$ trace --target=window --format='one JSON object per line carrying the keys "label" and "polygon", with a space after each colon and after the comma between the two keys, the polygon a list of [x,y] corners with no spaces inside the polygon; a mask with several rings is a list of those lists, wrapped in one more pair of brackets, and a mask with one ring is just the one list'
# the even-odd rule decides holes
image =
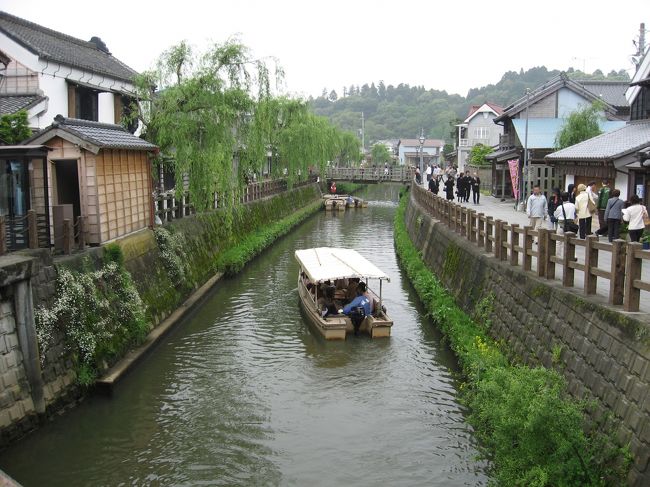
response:
{"label": "window", "polygon": [[474,130],[474,138],[477,139],[488,139],[489,137],[489,131],[487,127],[476,127]]}
{"label": "window", "polygon": [[98,91],[94,89],[82,86],[69,82],[68,87],[68,116],[71,117],[85,120],[98,121]]}

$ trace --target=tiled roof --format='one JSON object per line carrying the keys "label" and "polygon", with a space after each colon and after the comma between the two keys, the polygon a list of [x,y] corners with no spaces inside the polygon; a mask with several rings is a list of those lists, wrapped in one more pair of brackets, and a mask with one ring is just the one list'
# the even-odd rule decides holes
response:
{"label": "tiled roof", "polygon": [[[419,139],[400,139],[399,144],[403,147],[415,147],[415,146],[419,147],[420,143]],[[423,147],[444,147],[444,141],[437,139],[425,139]]]}
{"label": "tiled roof", "polygon": [[47,97],[33,94],[34,95],[0,95],[0,115],[11,114],[15,113],[21,110],[27,110],[38,104],[40,102],[47,99]]}
{"label": "tiled roof", "polygon": [[108,53],[97,48],[96,44],[78,39],[11,15],[5,12],[0,12],[0,31],[4,33],[18,43],[41,58],[96,73],[109,76],[130,82],[137,73],[132,69]]}
{"label": "tiled roof", "polygon": [[501,115],[504,111],[503,107],[500,106],[496,104],[490,102],[486,102],[482,104],[473,105],[470,107],[468,115],[466,118],[470,117],[478,110],[484,105],[486,105],[492,109],[497,115]]}
{"label": "tiled roof", "polygon": [[618,158],[622,156],[642,149],[650,145],[650,121],[641,121],[637,122],[630,122],[622,128],[601,135],[547,155],[546,159],[553,161],[594,160],[609,160]]}
{"label": "tiled roof", "polygon": [[583,85],[586,89],[602,99],[602,100],[611,105],[617,107],[628,107],[629,105],[625,95],[630,83],[627,81],[605,81],[577,80],[577,82]]}
{"label": "tiled roof", "polygon": [[136,150],[155,151],[157,146],[128,132],[125,128],[119,125],[110,124],[63,117],[62,115],[57,115],[53,124],[49,127],[44,129],[26,141],[24,143],[31,143],[35,141],[42,143],[47,140],[44,136],[50,131],[55,130],[60,130],[68,133],[98,148]]}

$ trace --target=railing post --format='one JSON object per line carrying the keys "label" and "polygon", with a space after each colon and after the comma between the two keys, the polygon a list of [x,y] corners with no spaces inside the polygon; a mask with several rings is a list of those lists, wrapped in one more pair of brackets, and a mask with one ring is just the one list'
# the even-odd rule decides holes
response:
{"label": "railing post", "polygon": [[0,255],[4,255],[5,254],[7,249],[6,242],[6,220],[4,216],[0,216]]}
{"label": "railing post", "polygon": [[476,234],[476,210],[469,210],[468,215],[468,238],[471,243],[476,243],[477,239]]}
{"label": "railing post", "polygon": [[478,213],[477,234],[477,245],[480,247],[485,247],[485,219],[483,213]]}
{"label": "railing post", "polygon": [[549,235],[550,231],[546,228],[541,228],[541,226],[538,230],[538,243],[537,266],[537,273],[538,277],[545,277],[547,269],[547,258],[549,239]]}
{"label": "railing post", "polygon": [[503,220],[501,228],[501,249],[500,260],[505,261],[508,259],[508,229],[507,231],[508,223]]}
{"label": "railing post", "polygon": [[598,249],[594,248],[593,244],[599,239],[596,235],[587,235],[585,242],[585,248],[584,293],[588,295],[592,294],[596,294],[597,284],[597,276],[591,273],[591,269],[598,267]]}
{"label": "railing post", "polygon": [[495,244],[494,254],[497,259],[501,260],[501,257],[503,249],[503,226],[504,222],[498,219],[495,222],[495,240],[494,244]]}
{"label": "railing post", "polygon": [[63,251],[65,255],[70,255],[72,251],[72,243],[74,239],[74,235],[73,230],[72,223],[70,219],[64,219],[63,224]]}
{"label": "railing post", "polygon": [[642,262],[635,255],[636,252],[642,249],[642,245],[637,242],[627,243],[626,255],[625,274],[624,311],[633,312],[639,311],[640,299],[640,289],[634,286],[634,281],[641,278]]}
{"label": "railing post", "polygon": [[556,265],[552,258],[557,256],[557,241],[551,237],[556,234],[556,231],[549,231],[548,233],[547,252],[546,256],[547,260],[546,269],[546,279],[555,279],[555,273]]}
{"label": "railing post", "polygon": [[492,254],[494,246],[491,238],[493,233],[493,228],[494,224],[493,217],[488,216],[486,220],[485,243],[485,251]]}
{"label": "railing post", "polygon": [[609,304],[615,305],[619,305],[623,304],[624,295],[625,273],[626,250],[625,241],[619,239],[612,241],[611,258],[611,273],[609,299]]}
{"label": "railing post", "polygon": [[34,249],[38,248],[38,235],[37,220],[36,211],[32,209],[27,211],[28,236],[29,248]]}
{"label": "railing post", "polygon": [[532,250],[533,242],[533,237],[531,233],[532,227],[528,226],[524,226],[523,231],[523,269],[526,271],[530,271],[532,268],[532,257],[529,252]]}
{"label": "railing post", "polygon": [[467,210],[466,208],[461,206],[459,209],[460,209],[459,218],[459,232],[461,236],[465,236],[467,235],[467,231],[466,220]]}
{"label": "railing post", "polygon": [[575,269],[571,266],[576,259],[575,256],[575,245],[572,241],[576,234],[571,232],[568,232],[563,234],[564,240],[564,246],[563,273],[562,285],[565,287],[574,287],[574,279]]}
{"label": "railing post", "polygon": [[86,246],[86,238],[85,234],[84,217],[80,215],[77,219],[78,237],[78,247],[80,250],[84,250]]}
{"label": "railing post", "polygon": [[511,224],[511,237],[510,241],[511,247],[510,261],[510,265],[517,266],[519,262],[519,251],[515,248],[519,246],[519,234],[518,230],[519,226],[518,224]]}

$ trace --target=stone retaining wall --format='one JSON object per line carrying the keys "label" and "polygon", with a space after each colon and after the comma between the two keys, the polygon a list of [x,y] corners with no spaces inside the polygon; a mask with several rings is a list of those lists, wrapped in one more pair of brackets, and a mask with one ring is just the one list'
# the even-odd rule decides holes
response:
{"label": "stone retaining wall", "polygon": [[529,364],[556,368],[565,375],[571,394],[578,398],[592,398],[596,400],[594,415],[598,418],[610,411],[619,422],[618,439],[629,444],[635,461],[629,477],[629,485],[640,486],[650,485],[650,363],[650,317],[643,313],[625,313],[608,305],[601,299],[584,296],[497,260],[432,218],[411,197],[405,217],[410,237],[421,253],[428,266],[455,297],[457,304],[471,315],[480,301],[493,295],[494,305],[488,316],[492,322],[491,333],[495,339],[504,341],[513,358]]}

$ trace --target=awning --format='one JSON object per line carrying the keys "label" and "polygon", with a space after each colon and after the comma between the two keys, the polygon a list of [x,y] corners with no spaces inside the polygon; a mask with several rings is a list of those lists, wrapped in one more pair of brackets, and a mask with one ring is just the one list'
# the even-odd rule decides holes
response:
{"label": "awning", "polygon": [[319,283],[328,280],[352,278],[390,280],[389,276],[379,269],[353,249],[323,247],[295,251],[295,256],[301,267],[311,281],[315,283]]}

